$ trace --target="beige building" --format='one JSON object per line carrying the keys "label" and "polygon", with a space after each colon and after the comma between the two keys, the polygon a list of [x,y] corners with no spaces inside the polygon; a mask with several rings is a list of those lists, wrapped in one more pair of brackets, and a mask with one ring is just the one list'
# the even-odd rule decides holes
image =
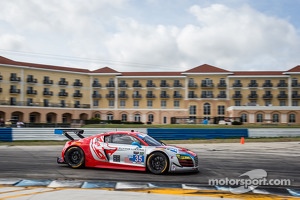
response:
{"label": "beige building", "polygon": [[229,71],[205,64],[186,71],[166,72],[119,72],[107,67],[92,71],[84,69],[71,68],[20,62],[0,57],[0,117],[5,121],[13,119],[25,122],[40,123],[71,123],[75,121],[82,121],[93,118],[98,118],[105,120],[138,121],[145,123],[150,122],[154,124],[185,123],[202,123],[203,119],[208,119],[210,123],[217,123],[221,119],[240,120],[246,123],[291,123],[300,124],[299,104],[300,96],[300,84],[298,80],[300,76],[300,65],[286,71]]}

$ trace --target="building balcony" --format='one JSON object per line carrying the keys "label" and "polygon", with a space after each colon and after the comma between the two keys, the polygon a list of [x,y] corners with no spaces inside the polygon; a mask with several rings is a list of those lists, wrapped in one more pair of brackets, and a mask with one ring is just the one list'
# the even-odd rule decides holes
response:
{"label": "building balcony", "polygon": [[27,93],[29,95],[37,95],[37,90],[27,90],[26,94]]}
{"label": "building balcony", "polygon": [[160,98],[165,99],[167,99],[171,97],[167,94],[160,94]]}
{"label": "building balcony", "polygon": [[250,94],[249,96],[248,94],[248,99],[257,99],[258,97],[258,95],[256,94]]}
{"label": "building balcony", "polygon": [[43,80],[43,84],[48,85],[52,85],[53,84],[53,80]]}
{"label": "building balcony", "polygon": [[73,85],[75,87],[82,87],[83,85],[83,83],[79,82],[74,82]]}
{"label": "building balcony", "polygon": [[264,94],[263,97],[263,99],[268,100],[268,99],[272,99],[273,97],[273,95],[271,94]]}
{"label": "building balcony", "polygon": [[255,87],[258,87],[258,83],[250,83],[249,82],[248,87],[253,87],[251,88]]}
{"label": "building balcony", "polygon": [[20,89],[10,89],[10,94],[20,94]]}
{"label": "building balcony", "polygon": [[288,95],[286,94],[278,94],[277,97],[279,99],[287,99],[288,97]]}
{"label": "building balcony", "polygon": [[213,83],[209,84],[203,84],[202,82],[201,87],[204,88],[213,88],[214,86],[214,84]]}
{"label": "building balcony", "polygon": [[265,83],[264,82],[263,87],[268,88],[273,87],[273,83]]}
{"label": "building balcony", "polygon": [[133,82],[132,87],[137,88],[141,88],[143,86],[139,83],[134,83]]}
{"label": "building balcony", "polygon": [[108,83],[107,82],[106,87],[110,88],[114,88],[115,86],[115,84],[113,83]]}
{"label": "building balcony", "polygon": [[175,83],[174,82],[173,87],[182,87],[184,86],[180,83]]}
{"label": "building balcony", "polygon": [[199,97],[195,94],[190,94],[189,93],[188,98],[197,98]]}
{"label": "building balcony", "polygon": [[242,94],[233,94],[232,97],[232,99],[242,99]]}
{"label": "building balcony", "polygon": [[120,94],[117,96],[121,99],[127,99],[128,98],[128,94]]}
{"label": "building balcony", "polygon": [[129,87],[128,86],[128,84],[126,83],[120,83],[119,82],[118,87],[125,88]]}
{"label": "building balcony", "polygon": [[225,94],[218,94],[217,98],[227,98],[227,95]]}
{"label": "building balcony", "polygon": [[19,77],[10,77],[10,81],[13,82],[20,82],[21,80],[21,78]]}
{"label": "building balcony", "polygon": [[238,88],[243,87],[243,84],[241,83],[233,83],[232,87],[234,87]]}
{"label": "building balcony", "polygon": [[53,92],[51,91],[43,91],[43,95],[46,96],[53,96]]}
{"label": "building balcony", "polygon": [[204,95],[201,95],[201,98],[214,98],[214,95],[213,94],[207,95],[208,94]]}
{"label": "building balcony", "polygon": [[92,87],[96,87],[100,88],[101,87],[101,83],[95,82],[93,82],[92,85]]}
{"label": "building balcony", "polygon": [[160,87],[169,87],[171,86],[167,83],[162,83],[161,82]]}
{"label": "building balcony", "polygon": [[225,83],[220,83],[216,86],[219,88],[226,88],[227,86],[227,84]]}
{"label": "building balcony", "polygon": [[277,87],[288,87],[288,84],[286,83],[279,83],[278,82]]}
{"label": "building balcony", "polygon": [[115,98],[115,94],[106,94],[106,98],[110,99],[114,99]]}
{"label": "building balcony", "polygon": [[177,95],[173,95],[174,100],[175,99],[180,99],[184,97],[180,94],[175,94]]}
{"label": "building balcony", "polygon": [[76,98],[80,98],[84,95],[81,93],[73,93],[73,97]]}
{"label": "building balcony", "polygon": [[300,95],[298,94],[292,94],[292,99],[296,99],[299,100],[300,99]]}
{"label": "building balcony", "polygon": [[74,104],[74,108],[90,108],[91,107],[90,104]]}
{"label": "building balcony", "polygon": [[61,97],[67,97],[68,95],[68,93],[66,92],[59,92],[58,96]]}
{"label": "building balcony", "polygon": [[146,98],[153,99],[157,97],[153,94],[146,94]]}
{"label": "building balcony", "polygon": [[199,86],[195,83],[189,83],[188,86],[188,88],[197,88]]}
{"label": "building balcony", "polygon": [[138,94],[134,94],[133,93],[132,98],[137,99],[143,98],[142,97],[142,95]]}
{"label": "building balcony", "polygon": [[67,86],[68,84],[68,82],[66,81],[60,81],[59,80],[58,85],[63,86]]}
{"label": "building balcony", "polygon": [[36,78],[27,78],[27,83],[32,83],[33,84],[38,82]]}
{"label": "building balcony", "polygon": [[102,98],[102,95],[100,94],[92,94],[92,98],[94,98],[98,99]]}
{"label": "building balcony", "polygon": [[151,84],[146,84],[146,87],[155,87],[157,86],[153,83]]}
{"label": "building balcony", "polygon": [[292,83],[292,87],[300,87],[300,84],[298,83]]}

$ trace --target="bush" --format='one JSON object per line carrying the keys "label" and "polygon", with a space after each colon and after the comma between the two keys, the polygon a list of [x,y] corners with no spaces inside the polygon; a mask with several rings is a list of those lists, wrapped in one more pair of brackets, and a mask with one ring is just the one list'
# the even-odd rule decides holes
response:
{"label": "bush", "polygon": [[234,121],[233,120],[232,125],[242,125],[243,123],[244,122]]}

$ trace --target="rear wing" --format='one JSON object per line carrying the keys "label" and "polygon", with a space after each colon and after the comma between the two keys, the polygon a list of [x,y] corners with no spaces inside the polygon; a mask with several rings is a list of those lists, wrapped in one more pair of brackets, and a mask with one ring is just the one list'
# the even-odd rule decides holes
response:
{"label": "rear wing", "polygon": [[64,135],[65,136],[70,140],[74,140],[74,138],[72,136],[71,137],[69,133],[73,133],[78,136],[78,137],[82,139],[83,138],[85,137],[82,135],[84,132],[84,130],[82,129],[55,129],[54,132],[54,134],[60,135]]}

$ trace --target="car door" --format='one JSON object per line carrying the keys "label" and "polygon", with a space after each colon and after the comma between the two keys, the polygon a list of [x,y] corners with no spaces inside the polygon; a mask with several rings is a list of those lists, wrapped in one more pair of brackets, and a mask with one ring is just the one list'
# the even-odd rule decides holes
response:
{"label": "car door", "polygon": [[[111,140],[105,148],[116,148],[116,149],[112,154],[108,155],[109,159],[109,162],[122,164],[127,165],[145,166],[145,146],[141,146],[139,140],[132,136],[127,134],[113,134],[115,135],[111,135]],[[133,142],[138,143],[136,144],[132,144]]]}

